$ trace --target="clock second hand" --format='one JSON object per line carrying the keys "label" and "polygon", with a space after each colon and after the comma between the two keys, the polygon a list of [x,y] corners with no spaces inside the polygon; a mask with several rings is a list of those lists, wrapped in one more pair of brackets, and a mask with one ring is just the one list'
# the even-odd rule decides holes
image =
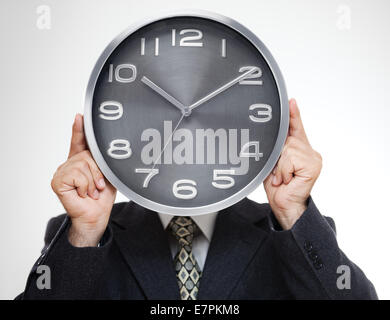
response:
{"label": "clock second hand", "polygon": [[182,115],[174,129],[168,139],[168,140],[163,148],[163,149],[160,153],[158,157],[154,163],[152,169],[151,168],[152,172],[157,164],[168,145],[172,140],[174,134],[178,128],[183,119],[184,119],[185,115],[183,112]]}

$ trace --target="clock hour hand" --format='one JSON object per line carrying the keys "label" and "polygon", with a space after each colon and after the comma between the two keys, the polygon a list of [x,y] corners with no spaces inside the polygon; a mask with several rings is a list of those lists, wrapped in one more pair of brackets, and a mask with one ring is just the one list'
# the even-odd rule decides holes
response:
{"label": "clock hour hand", "polygon": [[147,77],[143,76],[141,80],[141,81],[153,90],[159,94],[176,107],[183,113],[185,112],[185,106],[172,96],[157,85],[149,79]]}
{"label": "clock hour hand", "polygon": [[189,105],[189,110],[191,111],[214,97],[219,94],[225,91],[231,87],[245,78],[256,70],[256,68],[252,68],[238,77],[232,80],[226,84],[199,100],[190,106]]}

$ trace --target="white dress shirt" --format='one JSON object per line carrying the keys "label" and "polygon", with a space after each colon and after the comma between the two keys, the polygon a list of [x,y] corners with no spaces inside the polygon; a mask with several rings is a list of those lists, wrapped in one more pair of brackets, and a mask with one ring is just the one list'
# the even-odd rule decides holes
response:
{"label": "white dress shirt", "polygon": [[[197,225],[201,232],[194,238],[192,246],[192,251],[199,266],[202,271],[203,270],[214,229],[216,219],[218,212],[202,215],[194,216],[190,216]],[[171,233],[169,229],[166,231],[169,232],[169,237],[171,253],[173,258],[175,257],[178,251],[178,242]],[[162,223],[164,229],[166,230],[169,224],[171,220],[174,216],[166,214],[159,213],[159,217]]]}

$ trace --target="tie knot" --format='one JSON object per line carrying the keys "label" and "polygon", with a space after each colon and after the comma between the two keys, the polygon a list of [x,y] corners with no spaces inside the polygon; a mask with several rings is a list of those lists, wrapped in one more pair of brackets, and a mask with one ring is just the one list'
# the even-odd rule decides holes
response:
{"label": "tie knot", "polygon": [[189,217],[179,216],[175,216],[171,221],[169,225],[171,231],[174,236],[179,242],[182,246],[191,246],[193,240],[194,234],[197,228],[196,223]]}

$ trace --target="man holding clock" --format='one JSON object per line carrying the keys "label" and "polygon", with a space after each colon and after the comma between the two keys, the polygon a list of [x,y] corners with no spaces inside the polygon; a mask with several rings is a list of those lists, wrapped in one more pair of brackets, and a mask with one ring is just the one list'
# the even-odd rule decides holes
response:
{"label": "man holding clock", "polygon": [[[68,214],[50,220],[46,233],[43,253],[33,268],[21,298],[29,299],[376,299],[375,289],[359,268],[350,261],[338,247],[333,220],[321,215],[310,196],[312,188],[321,171],[321,156],[313,150],[305,133],[296,101],[289,101],[281,72],[267,48],[253,33],[234,20],[213,13],[193,11],[169,14],[141,21],[116,37],[101,54],[92,72],[87,88],[84,117],[76,115],[68,160],[59,167],[52,180],[52,187]],[[259,204],[244,198],[263,182],[270,204]],[[36,285],[43,265],[51,269],[51,289]],[[114,204],[116,188],[133,201]]]}
{"label": "man holding clock", "polygon": [[[116,190],[103,176],[87,148],[81,115],[77,115],[74,124],[68,160],[59,167],[52,180],[52,187],[66,210],[70,222],[64,224],[64,215],[53,219],[49,223],[45,237],[44,264],[50,267],[52,276],[51,289],[41,290],[36,287],[36,279],[40,276],[32,270],[24,293],[19,298],[32,299],[377,299],[375,289],[359,268],[349,260],[338,247],[333,220],[320,214],[310,196],[310,192],[321,171],[322,162],[320,154],[312,148],[306,135],[296,101],[292,99],[289,103],[290,117],[288,137],[276,167],[263,183],[270,204],[259,204],[246,199],[221,212],[191,217],[175,217],[162,214],[156,215],[132,202],[114,204]],[[340,265],[348,273],[340,284]],[[188,272],[182,280],[180,273],[184,267]],[[186,232],[184,237],[177,234],[178,228]],[[185,256],[182,260],[177,254]]]}

